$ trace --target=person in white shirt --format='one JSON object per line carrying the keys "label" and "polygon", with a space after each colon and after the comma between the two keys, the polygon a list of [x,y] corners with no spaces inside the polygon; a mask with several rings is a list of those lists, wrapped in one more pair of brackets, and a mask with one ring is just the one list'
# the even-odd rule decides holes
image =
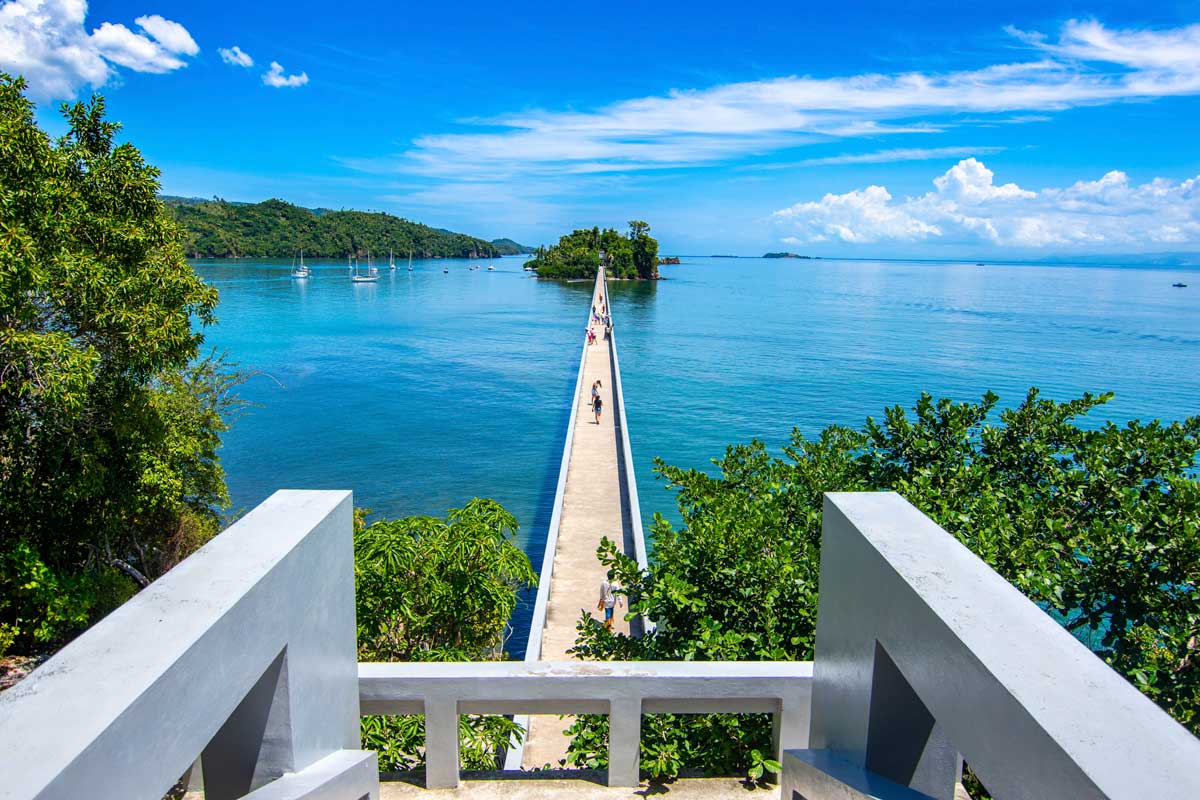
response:
{"label": "person in white shirt", "polygon": [[602,581],[600,587],[600,594],[597,609],[604,611],[606,629],[613,630],[614,621],[614,611],[617,606],[622,605],[621,597],[616,592],[622,587],[614,580],[614,571],[610,570]]}

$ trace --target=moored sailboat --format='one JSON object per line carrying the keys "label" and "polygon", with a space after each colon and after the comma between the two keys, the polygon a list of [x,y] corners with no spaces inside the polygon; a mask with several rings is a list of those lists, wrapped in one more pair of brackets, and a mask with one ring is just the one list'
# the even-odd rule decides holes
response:
{"label": "moored sailboat", "polygon": [[366,274],[360,274],[356,265],[350,280],[355,283],[378,282],[378,270],[371,263],[369,250],[367,254],[368,262],[368,268]]}
{"label": "moored sailboat", "polygon": [[311,277],[311,269],[304,264],[303,257],[303,251],[301,248],[299,266],[294,266],[291,275],[292,279],[306,279]]}

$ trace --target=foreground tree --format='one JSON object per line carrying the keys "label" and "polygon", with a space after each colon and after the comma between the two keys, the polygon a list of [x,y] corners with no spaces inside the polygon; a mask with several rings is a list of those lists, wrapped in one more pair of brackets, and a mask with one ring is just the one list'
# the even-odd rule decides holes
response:
{"label": "foreground tree", "polygon": [[[462,509],[452,509],[446,519],[412,517],[363,525],[360,515],[355,537],[356,592],[359,656],[364,661],[474,661],[501,658],[519,589],[535,586],[537,578],[527,557],[515,543],[517,520],[494,501],[475,498]],[[381,771],[419,769],[424,763],[424,719],[419,716],[365,717],[362,724],[364,746],[379,751]],[[521,729],[509,720],[499,716],[464,716],[459,718],[463,764],[473,769],[497,769],[496,756]]]}
{"label": "foreground tree", "polygon": [[[645,575],[609,541],[600,550],[601,561],[616,569],[630,601],[630,614],[643,613],[662,623],[656,633],[637,639],[612,634],[586,615],[581,619],[576,653],[589,659],[702,660],[812,659],[816,619],[822,496],[824,491],[895,490],[939,523],[1193,732],[1200,732],[1200,486],[1196,477],[1200,416],[1171,424],[1137,422],[1084,429],[1075,422],[1112,395],[1089,396],[1063,403],[1043,400],[1034,388],[1017,408],[998,412],[996,396],[989,393],[977,404],[922,396],[911,413],[898,406],[887,410],[882,421],[868,419],[862,431],[833,426],[811,440],[794,431],[782,458],[770,456],[761,443],[732,447],[716,463],[717,476],[657,463],[656,470],[677,492],[683,526],[677,529],[657,515],[653,529],[655,560]],[[716,772],[754,769],[751,750],[767,751],[771,729],[765,717],[717,715],[656,720],[643,740],[643,763],[670,774],[685,766]],[[603,718],[583,718],[575,727],[571,750],[576,763],[604,763],[606,736]]]}
{"label": "foreground tree", "polygon": [[216,452],[235,383],[218,361],[196,361],[202,336],[192,323],[212,323],[218,295],[185,262],[178,228],[157,198],[159,174],[132,145],[113,142],[119,125],[105,120],[103,99],[63,107],[68,132],[56,141],[38,128],[21,80],[0,74],[0,616],[0,653],[14,644],[22,651],[53,648],[175,564],[218,529],[218,511],[229,501]]}

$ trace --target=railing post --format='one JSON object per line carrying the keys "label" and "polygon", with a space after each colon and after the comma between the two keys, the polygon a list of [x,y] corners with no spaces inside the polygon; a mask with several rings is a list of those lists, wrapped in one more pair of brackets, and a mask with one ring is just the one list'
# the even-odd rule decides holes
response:
{"label": "railing post", "polygon": [[782,764],[783,750],[807,748],[809,743],[808,725],[809,721],[809,703],[786,698],[780,700],[778,708],[773,715],[773,734],[772,743],[773,759]]}
{"label": "railing post", "polygon": [[453,697],[432,697],[425,700],[425,733],[426,787],[431,789],[438,788],[454,788],[458,786],[460,761],[459,748],[457,699]]}
{"label": "railing post", "polygon": [[635,787],[640,784],[639,765],[640,745],[641,697],[622,697],[610,700],[609,725],[609,754],[608,785],[614,787]]}

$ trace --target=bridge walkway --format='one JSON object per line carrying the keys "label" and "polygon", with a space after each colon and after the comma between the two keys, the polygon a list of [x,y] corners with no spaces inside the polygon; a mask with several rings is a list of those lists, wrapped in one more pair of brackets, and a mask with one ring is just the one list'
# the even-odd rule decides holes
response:
{"label": "bridge walkway", "polygon": [[[614,393],[617,380],[610,346],[604,335],[604,326],[589,318],[589,328],[597,334],[594,345],[584,343],[583,372],[573,414],[575,419],[540,652],[527,658],[545,661],[572,660],[567,651],[575,644],[579,615],[586,612],[601,621],[604,614],[596,608],[604,572],[595,555],[603,536],[621,543],[625,553],[635,558],[633,515],[627,489],[619,419]],[[572,723],[572,717],[532,716],[522,762],[524,768],[556,765],[565,756],[567,740],[561,733]],[[595,423],[591,405],[591,386],[600,379],[603,409],[599,425]],[[607,299],[602,272],[595,284],[591,302],[597,311],[604,309]],[[616,609],[616,630],[629,634],[629,624],[623,619],[625,608]]]}

